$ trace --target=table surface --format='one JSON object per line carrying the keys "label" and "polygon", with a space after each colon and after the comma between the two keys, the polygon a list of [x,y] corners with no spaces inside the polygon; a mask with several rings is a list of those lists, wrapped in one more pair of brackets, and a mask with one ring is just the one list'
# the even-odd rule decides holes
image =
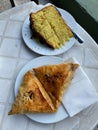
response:
{"label": "table surface", "polygon": [[[96,103],[89,107],[84,110],[78,114],[71,118],[64,119],[64,120],[57,123],[50,124],[44,125],[46,124],[42,124],[32,121],[25,116],[23,115],[8,116],[8,111],[9,111],[14,100],[14,85],[17,75],[23,66],[29,61],[41,55],[37,54],[30,50],[26,47],[22,38],[21,31],[23,23],[25,19],[33,8],[34,9],[36,5],[34,2],[30,2],[14,8],[4,12],[0,14],[0,116],[0,130],[23,130],[29,130],[33,129],[38,130],[43,130],[47,129],[52,130],[60,130],[58,129],[64,130],[65,128],[68,130],[91,130],[98,122],[98,103]],[[98,79],[97,81],[98,73],[98,47],[96,43],[86,31],[78,24],[77,25],[77,33],[84,39],[84,43],[85,44],[81,45],[76,41],[73,47],[65,53],[57,56],[65,59],[65,60],[71,57],[75,57],[79,62],[82,67],[96,89],[98,92]]]}

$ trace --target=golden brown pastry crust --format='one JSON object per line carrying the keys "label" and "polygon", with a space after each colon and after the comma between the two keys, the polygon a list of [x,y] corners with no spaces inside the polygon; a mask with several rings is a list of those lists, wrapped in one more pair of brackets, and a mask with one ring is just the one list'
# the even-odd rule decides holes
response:
{"label": "golden brown pastry crust", "polygon": [[19,89],[19,91],[13,104],[12,107],[11,111],[8,113],[9,115],[16,114],[24,114],[38,112],[52,112],[54,111],[54,107],[48,95],[37,78],[33,75],[32,71],[28,71],[24,76],[23,81]]}
{"label": "golden brown pastry crust", "polygon": [[79,65],[78,64],[68,63],[67,64],[63,63],[61,64],[53,65],[49,65],[43,66],[36,68],[33,69],[37,78],[39,79],[43,86],[53,102],[54,105],[56,110],[57,110],[60,104],[62,97],[62,96],[64,92],[67,88],[71,81],[73,77],[75,70]]}
{"label": "golden brown pastry crust", "polygon": [[24,76],[22,83],[19,89],[18,93],[12,106],[12,108],[8,114],[10,115],[15,114],[19,114],[36,113],[34,112],[41,113],[48,112],[48,113],[57,111],[59,106],[61,102],[62,97],[65,90],[66,90],[70,83],[73,77],[74,73],[76,69],[79,65],[78,64],[68,63],[61,63],[63,64],[47,65],[35,68],[31,71],[31,70],[27,72]]}

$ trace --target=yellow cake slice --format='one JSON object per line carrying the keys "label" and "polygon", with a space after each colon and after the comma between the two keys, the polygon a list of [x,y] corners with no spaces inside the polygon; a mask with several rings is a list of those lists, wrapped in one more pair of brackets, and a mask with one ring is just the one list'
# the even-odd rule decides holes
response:
{"label": "yellow cake slice", "polygon": [[35,12],[30,13],[30,25],[31,29],[35,31],[38,34],[39,38],[44,39],[45,43],[46,43],[50,46],[55,49],[55,48],[59,48],[67,42],[65,41],[68,41],[72,36],[73,38],[73,35],[71,31],[67,25],[64,20],[58,12],[56,8],[52,5],[45,7],[42,9],[34,13]]}

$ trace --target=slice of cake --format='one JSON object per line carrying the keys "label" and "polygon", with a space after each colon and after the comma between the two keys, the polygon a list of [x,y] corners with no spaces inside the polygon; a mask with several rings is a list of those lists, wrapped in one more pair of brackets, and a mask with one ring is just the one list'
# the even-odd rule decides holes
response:
{"label": "slice of cake", "polygon": [[67,42],[65,41],[68,41],[72,36],[73,38],[73,35],[71,31],[67,25],[64,20],[59,13],[56,8],[52,5],[48,6],[34,13],[30,13],[30,25],[31,29],[35,31],[38,34],[39,38],[43,39],[45,42],[46,43],[50,46],[55,49],[55,48],[59,48]]}
{"label": "slice of cake", "polygon": [[56,110],[58,110],[59,105],[60,105],[63,94],[69,85],[74,75],[75,71],[79,65],[78,64],[68,63],[67,64],[63,63],[61,64],[53,65],[49,65],[43,66],[36,68],[33,69],[35,73],[36,76],[42,84],[42,85],[50,97],[54,105]]}

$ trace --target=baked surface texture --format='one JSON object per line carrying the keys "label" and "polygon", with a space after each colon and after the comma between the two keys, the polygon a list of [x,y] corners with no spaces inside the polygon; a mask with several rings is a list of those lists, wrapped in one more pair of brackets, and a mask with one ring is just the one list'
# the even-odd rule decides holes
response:
{"label": "baked surface texture", "polygon": [[51,5],[46,7],[45,7],[42,9],[36,12],[34,12],[30,13],[30,25],[31,29],[35,31],[38,34],[39,38],[43,39],[50,47],[55,48],[53,49],[59,48],[67,42],[70,38],[71,37],[73,37],[73,35],[69,28],[62,17],[58,12],[55,6]]}
{"label": "baked surface texture", "polygon": [[28,71],[24,76],[23,82],[22,83],[19,89],[18,93],[12,106],[12,108],[10,112],[8,113],[9,115],[16,114],[23,114],[39,112],[52,112],[54,111],[54,107],[48,95],[37,78],[33,75],[32,71]]}
{"label": "baked surface texture", "polygon": [[23,78],[23,80],[20,87],[17,95],[10,111],[8,114],[10,115],[15,114],[20,114],[37,113],[47,113],[56,112],[58,109],[62,99],[62,97],[64,93],[67,89],[74,75],[75,70],[76,70],[79,65],[78,64],[68,63],[62,63],[60,64],[46,65],[35,68],[32,69],[27,72],[26,73]]}
{"label": "baked surface texture", "polygon": [[62,97],[64,93],[67,89],[74,75],[75,70],[76,70],[79,65],[78,64],[68,63],[67,64],[63,63],[62,64],[52,65],[43,66],[36,68],[33,69],[37,78],[38,78],[41,83],[50,97],[54,105],[56,110],[58,110],[58,108],[61,102],[62,98]]}

